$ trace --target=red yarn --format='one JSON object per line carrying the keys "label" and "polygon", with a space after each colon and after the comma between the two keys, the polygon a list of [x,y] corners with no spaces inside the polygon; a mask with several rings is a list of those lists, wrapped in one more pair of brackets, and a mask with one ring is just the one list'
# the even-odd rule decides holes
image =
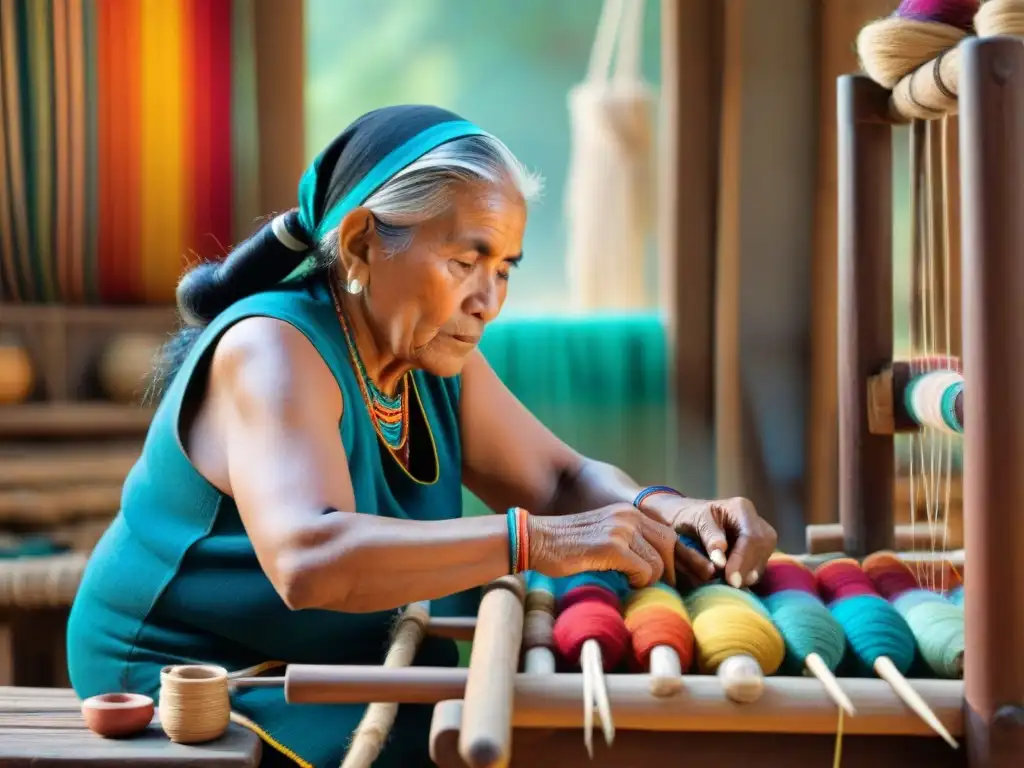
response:
{"label": "red yarn", "polygon": [[906,564],[893,555],[884,554],[878,554],[870,557],[864,562],[863,568],[879,594],[889,601],[908,591],[921,588],[914,574]]}
{"label": "red yarn", "polygon": [[974,15],[979,11],[980,0],[903,0],[895,13],[897,17],[918,21],[927,22],[943,23],[967,31],[972,31]]}
{"label": "red yarn", "polygon": [[631,637],[619,612],[605,602],[595,600],[575,603],[561,613],[555,623],[553,637],[555,647],[560,656],[573,667],[578,666],[583,645],[589,639],[596,640],[601,649],[604,669],[610,671],[619,665],[630,649]]}
{"label": "red yarn", "polygon": [[691,625],[680,615],[670,610],[657,606],[652,606],[639,612],[636,621],[627,622],[627,628],[631,631],[632,641],[632,652],[629,659],[631,668],[638,672],[648,671],[651,649],[657,646],[669,646],[676,652],[680,660],[683,673],[688,671],[693,661],[694,649],[694,637]]}
{"label": "red yarn", "polygon": [[566,591],[559,599],[559,609],[563,612],[574,605],[581,602],[599,602],[612,607],[617,613],[620,608],[620,602],[618,596],[610,590],[600,585],[586,584]]}
{"label": "red yarn", "polygon": [[811,570],[797,563],[784,560],[769,560],[764,574],[754,588],[755,592],[761,596],[765,596],[784,591],[795,590],[818,596],[818,589],[814,574]]}
{"label": "red yarn", "polygon": [[842,559],[827,562],[819,566],[815,574],[821,596],[825,602],[829,603],[842,599],[862,595],[874,595],[878,594],[867,575],[856,561],[848,559]]}

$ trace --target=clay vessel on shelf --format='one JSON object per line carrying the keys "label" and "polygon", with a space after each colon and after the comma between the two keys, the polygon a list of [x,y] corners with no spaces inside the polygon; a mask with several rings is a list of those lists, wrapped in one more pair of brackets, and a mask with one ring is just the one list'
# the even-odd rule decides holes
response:
{"label": "clay vessel on shelf", "polygon": [[82,704],[82,713],[85,723],[90,730],[101,736],[109,738],[125,737],[139,733],[149,725],[154,716],[154,702],[152,698],[140,694],[124,693],[108,693],[86,699]]}

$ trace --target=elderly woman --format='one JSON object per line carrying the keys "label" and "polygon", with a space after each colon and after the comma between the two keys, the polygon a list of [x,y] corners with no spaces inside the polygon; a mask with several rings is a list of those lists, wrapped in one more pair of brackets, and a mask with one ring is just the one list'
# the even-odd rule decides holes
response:
{"label": "elderly woman", "polygon": [[[415,601],[431,600],[438,613],[464,613],[460,594],[522,567],[557,577],[589,570],[621,570],[637,588],[663,578],[709,579],[718,567],[735,586],[755,582],[775,544],[775,534],[746,500],[699,501],[662,488],[643,489],[618,469],[581,456],[550,433],[502,385],[476,346],[503,306],[512,273],[521,260],[527,203],[539,186],[499,140],[445,110],[421,106],[383,108],[357,120],[319,155],[300,182],[298,209],[277,217],[218,264],[199,265],[178,286],[179,306],[187,327],[170,346],[162,396],[140,459],[125,483],[122,509],[91,558],[68,625],[69,674],[79,696],[122,690],[157,695],[162,665],[203,661],[236,670],[263,662],[381,664],[396,609]],[[256,688],[234,694],[233,705],[268,742],[263,764],[337,765],[365,707],[353,705],[287,705],[279,688]],[[428,707],[401,707],[393,735],[376,766],[427,765]],[[427,638],[416,661],[420,664],[456,664],[453,642]],[[518,506],[530,512],[462,518],[463,483],[497,512]],[[714,563],[677,542],[681,532],[700,537]]]}

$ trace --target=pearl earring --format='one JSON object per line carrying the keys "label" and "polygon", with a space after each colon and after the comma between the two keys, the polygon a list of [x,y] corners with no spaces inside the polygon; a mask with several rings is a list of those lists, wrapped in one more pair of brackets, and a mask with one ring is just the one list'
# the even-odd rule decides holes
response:
{"label": "pearl earring", "polygon": [[356,278],[352,278],[346,285],[346,290],[349,294],[354,295],[358,295],[363,289],[362,283]]}

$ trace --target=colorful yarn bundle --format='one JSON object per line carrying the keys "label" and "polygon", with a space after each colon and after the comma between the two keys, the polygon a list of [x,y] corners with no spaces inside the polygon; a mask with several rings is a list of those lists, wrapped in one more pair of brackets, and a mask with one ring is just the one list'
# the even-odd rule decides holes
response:
{"label": "colorful yarn bundle", "polygon": [[941,595],[921,587],[910,568],[893,553],[879,551],[863,561],[863,570],[880,595],[890,602],[905,620],[912,633],[923,660],[936,675],[946,678],[958,678],[962,676],[965,645],[963,609]]}
{"label": "colorful yarn bundle", "polygon": [[820,593],[845,633],[856,671],[869,675],[872,670],[888,683],[891,689],[937,733],[954,748],[959,745],[905,678],[915,659],[916,649],[913,633],[899,612],[878,594],[868,576],[854,559],[840,558],[820,565],[815,573]]}
{"label": "colorful yarn bundle", "polygon": [[844,658],[846,642],[842,629],[820,598],[813,572],[802,563],[782,553],[774,553],[769,559],[764,575],[754,589],[762,598],[764,604],[785,642],[786,650],[785,671],[795,675],[805,668],[819,679],[835,702],[850,715],[856,712],[849,698],[842,690],[833,674]]}
{"label": "colorful yarn bundle", "polygon": [[908,416],[919,425],[957,434],[963,434],[963,413],[964,379],[962,374],[954,370],[934,370],[925,372],[912,378],[906,388],[904,395],[904,407]]}
{"label": "colorful yarn bundle", "polygon": [[554,643],[553,634],[555,619],[555,583],[553,579],[537,572],[530,571],[525,573],[527,591],[526,596],[523,639],[524,659],[524,671],[528,673],[545,674],[553,674],[556,670],[553,649]]}
{"label": "colorful yarn bundle", "polygon": [[624,613],[625,625],[631,634],[632,642],[631,667],[651,672],[651,692],[659,696],[668,696],[679,692],[682,687],[681,674],[689,669],[694,656],[694,637],[690,619],[682,599],[674,589],[662,583],[631,593],[625,604]]}
{"label": "colorful yarn bundle", "polygon": [[629,590],[628,581],[623,574],[616,572],[588,572],[570,577],[559,584],[560,592],[558,600],[559,614],[554,626],[553,638],[556,649],[563,660],[573,666],[579,665],[583,675],[584,703],[584,745],[592,757],[593,708],[595,704],[600,714],[606,744],[611,745],[614,739],[614,728],[603,672],[612,670],[621,663],[629,651],[631,638],[620,613],[621,601]]}
{"label": "colorful yarn bundle", "polygon": [[906,622],[896,609],[878,594],[867,575],[854,559],[842,558],[823,563],[815,573],[818,588],[830,611],[840,624],[847,638],[857,673],[869,676],[879,658],[889,658],[901,674],[906,674],[913,664],[916,647],[913,635]]}
{"label": "colorful yarn bundle", "polygon": [[759,595],[785,641],[787,653],[784,670],[793,674],[800,674],[809,655],[817,654],[830,671],[836,671],[845,654],[845,637],[842,628],[820,598],[813,572],[802,563],[787,555],[775,553],[770,558],[764,574],[754,590]]}
{"label": "colorful yarn bundle", "polygon": [[[717,673],[728,698],[741,703],[755,702],[763,694],[764,674],[775,674],[785,658],[785,644],[767,611],[755,595],[747,590],[729,586],[719,577],[684,596],[685,605],[691,616],[697,652],[698,667],[702,672]],[[688,547],[707,555],[702,543],[682,534],[679,540]]]}
{"label": "colorful yarn bundle", "polygon": [[554,625],[553,636],[555,647],[560,657],[571,666],[579,666],[582,649],[587,640],[595,640],[600,648],[603,668],[608,672],[619,665],[629,652],[631,639],[620,612],[621,599],[628,593],[628,582],[625,576],[617,572],[589,572],[570,577],[558,583],[558,605],[559,613]]}

